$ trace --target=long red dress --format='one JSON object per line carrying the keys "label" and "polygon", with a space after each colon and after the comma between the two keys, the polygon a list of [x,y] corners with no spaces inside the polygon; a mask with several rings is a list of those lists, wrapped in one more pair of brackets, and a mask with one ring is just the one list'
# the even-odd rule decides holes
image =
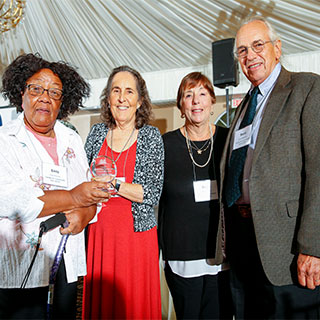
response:
{"label": "long red dress", "polygon": [[[148,231],[142,232],[134,232],[131,205],[131,201],[121,197],[115,197],[106,202],[98,215],[98,221],[89,225],[88,232],[87,259],[87,275],[84,280],[83,305],[83,319],[161,319],[161,313],[158,244],[156,227]],[[118,177],[125,177],[127,182],[132,182],[134,172],[136,152],[136,143],[122,153],[117,163]],[[111,155],[111,150],[106,145],[105,141],[99,154]],[[118,157],[119,153],[114,152],[114,160]]]}

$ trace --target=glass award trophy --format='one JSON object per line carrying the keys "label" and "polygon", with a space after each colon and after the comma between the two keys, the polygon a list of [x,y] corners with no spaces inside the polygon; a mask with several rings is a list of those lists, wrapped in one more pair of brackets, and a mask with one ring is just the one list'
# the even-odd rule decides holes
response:
{"label": "glass award trophy", "polygon": [[110,193],[114,193],[115,191],[111,183],[116,177],[117,173],[117,169],[115,161],[109,157],[104,155],[100,155],[102,156],[95,157],[90,166],[90,170],[93,180],[97,181],[101,181],[106,183],[106,188],[102,190],[104,190]]}

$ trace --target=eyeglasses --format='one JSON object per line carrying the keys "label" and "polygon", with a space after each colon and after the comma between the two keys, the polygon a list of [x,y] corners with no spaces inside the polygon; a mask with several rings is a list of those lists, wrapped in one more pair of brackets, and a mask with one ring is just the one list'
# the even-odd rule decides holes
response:
{"label": "eyeglasses", "polygon": [[29,84],[25,86],[27,88],[29,93],[34,96],[41,96],[46,90],[48,93],[49,97],[55,100],[59,100],[62,98],[63,92],[62,90],[54,88],[44,89],[42,86],[34,84]]}
{"label": "eyeglasses", "polygon": [[[273,43],[273,41],[269,41],[257,40],[253,42],[250,47],[255,53],[259,53],[263,51],[266,43]],[[235,54],[238,58],[243,58],[247,56],[249,47],[247,46],[241,46],[236,49]]]}

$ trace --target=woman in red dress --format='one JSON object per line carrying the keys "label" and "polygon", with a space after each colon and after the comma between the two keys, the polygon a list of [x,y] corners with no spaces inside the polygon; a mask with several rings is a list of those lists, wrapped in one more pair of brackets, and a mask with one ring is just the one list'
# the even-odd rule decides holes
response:
{"label": "woman in red dress", "polygon": [[83,319],[161,319],[160,287],[157,232],[154,211],[154,206],[159,202],[163,181],[163,167],[164,155],[162,139],[158,129],[148,125],[151,113],[151,104],[144,80],[138,72],[126,66],[113,69],[101,97],[103,123],[95,124],[90,132],[85,145],[89,163],[98,155],[107,155],[115,161],[117,168],[117,178],[111,183],[117,193],[107,202],[103,203],[102,209],[97,218],[97,222],[91,224],[88,229],[87,264],[88,271],[84,281]]}

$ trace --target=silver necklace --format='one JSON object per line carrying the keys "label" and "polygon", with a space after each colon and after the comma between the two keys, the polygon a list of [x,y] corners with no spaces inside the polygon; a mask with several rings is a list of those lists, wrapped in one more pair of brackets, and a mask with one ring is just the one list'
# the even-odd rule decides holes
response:
{"label": "silver necklace", "polygon": [[120,152],[117,158],[115,159],[114,160],[113,147],[113,130],[111,130],[111,148],[112,160],[116,163],[119,159],[126,146],[127,146],[132,137],[135,130],[135,127],[134,127],[130,135]]}
{"label": "silver necklace", "polygon": [[210,138],[211,146],[208,159],[207,160],[205,164],[199,164],[194,160],[192,152],[191,144],[189,139],[188,136],[187,131],[185,126],[184,128],[185,136],[186,140],[186,144],[188,149],[189,155],[194,165],[195,165],[198,167],[203,168],[206,166],[207,166],[211,159],[213,148],[213,135],[211,125],[209,125],[210,133]]}

